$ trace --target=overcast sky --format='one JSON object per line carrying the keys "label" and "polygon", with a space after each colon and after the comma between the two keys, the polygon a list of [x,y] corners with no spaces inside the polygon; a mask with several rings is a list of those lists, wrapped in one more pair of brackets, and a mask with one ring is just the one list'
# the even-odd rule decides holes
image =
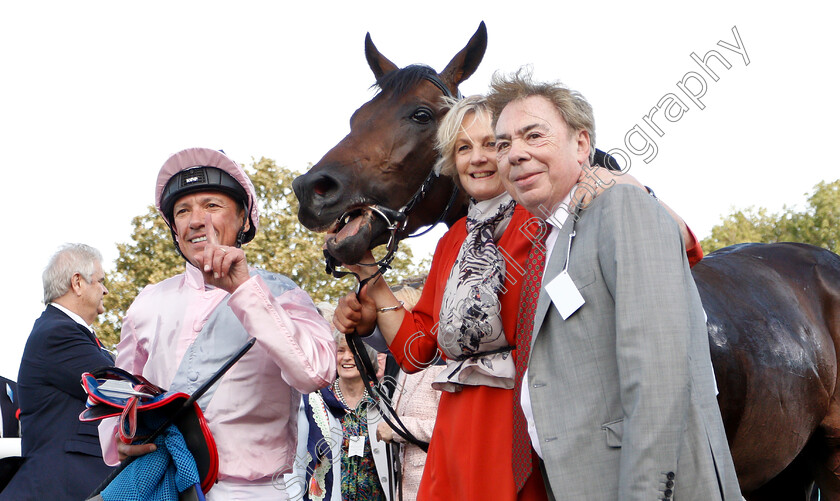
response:
{"label": "overcast sky", "polygon": [[[264,156],[303,171],[348,132],[351,112],[372,96],[373,78],[363,58],[363,38],[368,31],[381,52],[397,64],[427,63],[440,71],[485,20],[489,34],[488,51],[477,73],[461,87],[464,94],[483,93],[494,70],[511,71],[530,63],[538,80],[560,80],[583,93],[595,108],[598,147],[623,149],[631,161],[630,172],[651,187],[681,215],[702,239],[734,207],[762,206],[778,212],[784,204],[801,206],[816,182],[840,178],[833,148],[838,130],[837,68],[832,62],[840,45],[836,25],[840,10],[834,2],[801,1],[774,8],[775,2],[573,2],[556,1],[503,3],[456,0],[400,4],[396,2],[32,1],[0,4],[0,139],[7,228],[0,255],[8,270],[3,304],[4,336],[0,357],[0,374],[14,379],[26,337],[43,307],[40,275],[48,258],[62,242],[82,241],[102,250],[105,269],[112,269],[117,243],[129,240],[132,219],[152,203],[156,171],[171,153],[193,145],[222,149],[242,164]],[[710,60],[708,73],[690,55],[702,58],[713,49],[726,61]],[[414,247],[416,254],[431,251],[432,237]],[[644,119],[656,105],[663,108],[651,120],[661,135]],[[655,144],[656,152],[640,153],[646,140]],[[624,139],[637,126],[629,147]],[[663,117],[669,107],[673,123]]]}

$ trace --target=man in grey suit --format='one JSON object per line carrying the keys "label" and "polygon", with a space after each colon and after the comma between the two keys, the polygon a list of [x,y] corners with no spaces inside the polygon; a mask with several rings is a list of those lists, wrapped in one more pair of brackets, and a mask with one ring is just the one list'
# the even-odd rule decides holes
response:
{"label": "man in grey suit", "polygon": [[577,183],[582,172],[590,172],[591,155],[594,151],[594,122],[591,107],[581,95],[558,84],[536,84],[523,72],[509,77],[495,76],[489,100],[494,111],[498,168],[507,189],[520,204],[550,225],[546,246],[547,260],[536,310],[529,365],[521,396],[533,448],[539,456],[550,495],[559,500],[633,500],[676,499],[680,501],[741,500],[741,495],[717,404],[703,311],[676,223],[651,195],[634,186],[615,185],[584,206],[575,202],[587,187]]}

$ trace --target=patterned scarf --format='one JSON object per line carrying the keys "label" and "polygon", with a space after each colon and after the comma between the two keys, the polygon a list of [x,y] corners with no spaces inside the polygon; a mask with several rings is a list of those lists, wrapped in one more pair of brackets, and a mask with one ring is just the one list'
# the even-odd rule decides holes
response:
{"label": "patterned scarf", "polygon": [[509,194],[505,193],[489,200],[471,203],[467,219],[467,236],[450,273],[443,296],[437,336],[439,346],[448,359],[447,367],[431,385],[437,389],[451,392],[460,390],[462,385],[482,385],[505,388],[513,388],[515,371],[509,345],[504,335],[500,314],[499,292],[503,290],[505,271],[505,260],[495,244],[510,223],[515,204]]}

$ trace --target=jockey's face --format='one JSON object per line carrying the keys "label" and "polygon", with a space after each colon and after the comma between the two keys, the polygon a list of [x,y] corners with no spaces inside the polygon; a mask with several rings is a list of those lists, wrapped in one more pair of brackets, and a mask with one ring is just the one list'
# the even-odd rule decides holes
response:
{"label": "jockey's face", "polygon": [[[196,264],[195,256],[204,251],[207,239],[206,219],[209,215],[219,245],[228,246],[235,246],[238,232],[243,227],[244,209],[232,198],[224,193],[212,191],[205,191],[186,195],[177,200],[173,208],[173,221],[179,246],[186,259],[192,264]],[[246,231],[249,226],[246,222]]]}

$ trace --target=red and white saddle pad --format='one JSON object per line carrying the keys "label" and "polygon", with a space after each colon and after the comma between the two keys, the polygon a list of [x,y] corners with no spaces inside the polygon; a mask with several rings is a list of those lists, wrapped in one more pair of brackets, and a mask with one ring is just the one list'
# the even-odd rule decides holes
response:
{"label": "red and white saddle pad", "polygon": [[202,490],[207,493],[216,481],[218,474],[218,454],[214,439],[198,403],[190,400],[190,396],[181,392],[170,393],[151,383],[141,376],[135,375],[116,367],[106,367],[82,374],[81,383],[88,396],[86,409],[80,414],[79,420],[89,422],[119,416],[119,439],[128,444],[149,443],[170,424],[175,424],[183,435],[189,450],[194,457],[200,478]]}

